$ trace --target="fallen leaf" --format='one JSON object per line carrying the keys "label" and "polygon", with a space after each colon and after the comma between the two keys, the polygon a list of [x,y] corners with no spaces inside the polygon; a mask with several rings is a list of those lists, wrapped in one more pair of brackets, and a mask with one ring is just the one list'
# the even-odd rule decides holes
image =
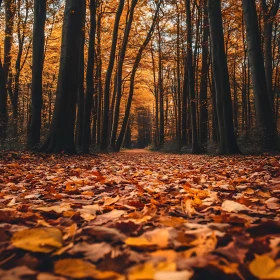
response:
{"label": "fallen leaf", "polygon": [[277,266],[274,260],[269,257],[270,256],[265,255],[259,256],[261,255],[255,255],[255,259],[249,264],[249,269],[251,273],[255,276],[260,279],[280,279],[280,266]]}
{"label": "fallen leaf", "polygon": [[168,246],[169,238],[170,234],[168,229],[157,229],[152,231],[144,233],[142,236],[138,237],[130,237],[125,240],[125,243],[130,246],[136,247],[157,246],[160,248],[165,248]]}
{"label": "fallen leaf", "polygon": [[29,251],[36,252],[48,253],[54,251],[52,250],[58,249],[62,246],[63,242],[62,237],[62,233],[59,229],[55,228],[33,228],[31,229],[25,229],[21,231],[16,232],[13,236],[11,241],[15,247]]}
{"label": "fallen leaf", "polygon": [[109,197],[105,199],[103,206],[109,206],[116,203],[120,198],[119,195],[114,198]]}
{"label": "fallen leaf", "polygon": [[57,274],[64,276],[78,279],[85,278],[93,278],[96,273],[96,269],[95,265],[91,264],[90,262],[84,261],[80,259],[65,259],[61,260],[58,260],[54,265],[54,272]]}
{"label": "fallen leaf", "polygon": [[176,271],[176,264],[174,263],[170,263],[162,262],[156,265],[156,264],[149,262],[133,267],[129,270],[128,276],[128,280],[151,280],[155,279],[155,275],[157,272],[164,271],[172,272]]}
{"label": "fallen leaf", "polygon": [[227,200],[223,202],[221,208],[224,211],[228,212],[232,212],[236,213],[242,211],[247,211],[249,210],[245,205],[238,203],[234,201]]}

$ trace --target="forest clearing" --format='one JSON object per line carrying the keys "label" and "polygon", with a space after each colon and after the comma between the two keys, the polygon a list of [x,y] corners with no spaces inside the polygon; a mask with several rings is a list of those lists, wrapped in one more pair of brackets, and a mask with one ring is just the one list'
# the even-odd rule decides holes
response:
{"label": "forest clearing", "polygon": [[7,153],[1,156],[0,165],[1,184],[0,205],[0,279],[36,279],[40,280],[87,279],[180,279],[280,279],[279,247],[280,239],[279,235],[280,229],[279,212],[280,156],[242,156],[220,157],[169,154],[134,151],[94,156],[36,155],[25,153]]}

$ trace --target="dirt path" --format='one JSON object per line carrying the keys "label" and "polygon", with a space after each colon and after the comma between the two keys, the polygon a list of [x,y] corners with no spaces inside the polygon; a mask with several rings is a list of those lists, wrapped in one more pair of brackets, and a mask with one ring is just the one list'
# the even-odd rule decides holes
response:
{"label": "dirt path", "polygon": [[[0,160],[0,279],[36,279],[40,280],[87,279],[229,279],[279,279],[280,229],[279,213],[280,157],[219,157],[163,154],[142,150],[131,150],[96,157],[37,155],[14,153],[6,153]],[[264,263],[270,263],[270,270],[258,270]]]}

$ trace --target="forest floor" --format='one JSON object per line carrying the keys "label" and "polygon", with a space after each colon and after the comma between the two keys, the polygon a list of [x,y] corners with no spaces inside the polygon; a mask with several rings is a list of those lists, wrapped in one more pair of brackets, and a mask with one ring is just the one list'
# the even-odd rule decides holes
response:
{"label": "forest floor", "polygon": [[280,279],[280,156],[241,156],[223,157],[184,155],[175,155],[137,151],[92,156],[77,156],[34,154],[9,152],[0,154],[0,279],[14,280],[23,279],[53,280],[74,279],[153,279],[160,280],[217,279]]}

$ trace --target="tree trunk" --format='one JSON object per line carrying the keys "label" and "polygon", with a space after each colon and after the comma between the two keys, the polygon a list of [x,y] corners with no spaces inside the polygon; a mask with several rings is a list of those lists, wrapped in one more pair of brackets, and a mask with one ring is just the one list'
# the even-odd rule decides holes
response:
{"label": "tree trunk", "polygon": [[251,68],[251,72],[254,95],[256,115],[257,119],[257,125],[260,132],[259,134],[261,139],[262,145],[264,149],[271,149],[275,148],[276,142],[276,128],[274,124],[272,110],[269,100],[269,97],[267,89],[265,72],[263,56],[261,46],[261,39],[258,27],[258,21],[255,1],[249,0],[242,0],[243,10],[246,29],[246,33],[248,45],[248,49],[249,63]]}
{"label": "tree trunk", "polygon": [[159,23],[157,23],[158,35],[158,88],[159,108],[159,145],[163,147],[165,135],[164,127],[164,96],[162,68],[162,59],[161,40],[161,32],[159,27]]}
{"label": "tree trunk", "polygon": [[58,153],[62,152],[69,153],[75,153],[74,133],[76,114],[76,104],[79,81],[79,63],[81,43],[81,38],[83,31],[83,23],[85,19],[85,0],[75,1],[77,0],[66,0],[64,15],[61,51],[60,66],[57,89],[55,105],[52,122],[47,136],[43,144],[40,149],[41,151]]}
{"label": "tree trunk", "polygon": [[202,51],[202,65],[201,74],[200,91],[199,108],[200,106],[199,123],[199,142],[203,153],[207,150],[208,128],[208,112],[207,89],[207,85],[209,68],[208,57],[209,52],[208,50],[209,28],[208,16],[207,7],[207,0],[204,0],[204,13],[203,17],[204,19],[203,24],[203,28]]}
{"label": "tree trunk", "polygon": [[185,146],[188,144],[187,133],[187,122],[188,116],[187,112],[188,102],[188,63],[187,59],[188,60],[187,56],[185,56],[184,61],[184,80],[182,98],[182,145]]}
{"label": "tree trunk", "polygon": [[104,89],[104,106],[103,111],[102,130],[100,146],[101,150],[106,150],[108,145],[109,125],[109,115],[110,95],[110,91],[111,79],[114,66],[118,36],[119,26],[120,20],[124,5],[124,0],[119,0],[119,4],[115,19],[113,34],[112,39],[112,43],[110,55],[109,62],[106,74]]}
{"label": "tree trunk", "polygon": [[85,76],[84,73],[84,64],[85,54],[84,50],[85,38],[85,21],[83,24],[83,33],[81,37],[81,46],[80,50],[79,67],[79,81],[77,97],[77,102],[78,110],[77,114],[76,131],[76,146],[80,149],[82,148],[83,132],[83,126],[84,106],[85,106],[84,81]]}
{"label": "tree trunk", "polygon": [[34,0],[34,14],[33,37],[33,46],[32,69],[32,74],[31,97],[31,119],[30,132],[28,140],[28,146],[31,148],[37,147],[40,142],[41,119],[42,99],[42,78],[44,59],[44,48],[45,38],[44,33],[46,17],[46,0]]}
{"label": "tree trunk", "polygon": [[129,16],[128,20],[126,24],[125,31],[124,35],[120,52],[118,65],[117,70],[117,83],[116,102],[114,116],[112,131],[111,142],[111,146],[114,147],[117,135],[118,126],[119,122],[119,117],[120,107],[122,92],[122,81],[123,67],[127,46],[130,32],[133,20],[135,8],[138,2],[138,0],[132,0],[131,7],[130,6]]}
{"label": "tree trunk", "polygon": [[232,105],[230,87],[228,69],[227,64],[227,60],[224,48],[224,39],[222,17],[221,8],[221,4],[220,0],[214,1],[208,0],[208,10],[210,26],[210,30],[212,50],[212,59],[214,79],[215,86],[216,100],[218,119],[219,130],[220,146],[220,154],[228,154],[239,153],[239,149],[236,142],[236,138],[234,132],[233,120]]}
{"label": "tree trunk", "polygon": [[192,154],[199,153],[199,149],[197,133],[197,118],[196,103],[196,99],[194,85],[193,59],[192,44],[192,21],[191,17],[190,0],[185,0],[185,4],[187,17],[187,38],[188,44],[187,48],[188,64],[188,84],[190,103],[191,117],[192,139]]}
{"label": "tree trunk", "polygon": [[83,129],[82,134],[83,132],[82,143],[82,151],[85,153],[89,153],[90,140],[91,132],[91,112],[94,105],[93,103],[94,89],[94,73],[95,51],[95,45],[96,23],[96,0],[90,0],[90,25],[89,44],[88,59],[86,75],[86,92],[84,108],[83,125]]}
{"label": "tree trunk", "polygon": [[273,67],[272,63],[273,59],[272,50],[272,35],[274,19],[276,15],[279,8],[280,0],[275,0],[270,10],[268,8],[267,2],[266,0],[262,0],[261,4],[262,4],[263,15],[264,21],[264,52],[265,70],[266,78],[267,90],[272,110],[273,110],[274,106],[274,93],[272,84],[273,76]]}

